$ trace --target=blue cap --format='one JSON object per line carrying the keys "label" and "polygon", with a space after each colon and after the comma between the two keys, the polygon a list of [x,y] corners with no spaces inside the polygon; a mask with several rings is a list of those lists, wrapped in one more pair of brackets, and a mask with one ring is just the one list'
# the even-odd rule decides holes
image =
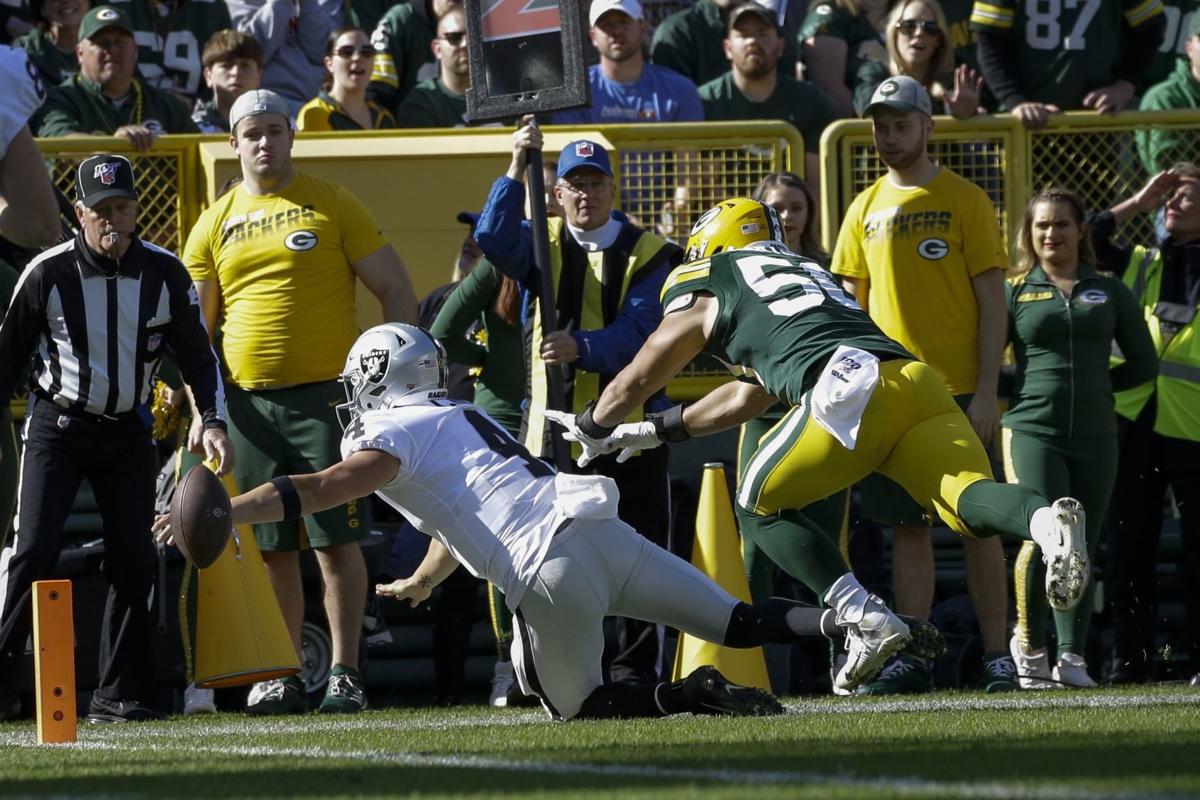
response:
{"label": "blue cap", "polygon": [[610,177],[613,175],[608,154],[604,147],[597,143],[587,140],[576,140],[566,145],[559,156],[557,172],[557,178],[563,178],[574,170],[585,166],[589,166],[599,170]]}

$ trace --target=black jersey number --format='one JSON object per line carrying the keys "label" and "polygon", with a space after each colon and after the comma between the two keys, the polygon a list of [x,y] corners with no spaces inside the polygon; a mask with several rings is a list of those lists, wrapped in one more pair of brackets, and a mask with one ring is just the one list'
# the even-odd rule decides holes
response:
{"label": "black jersey number", "polygon": [[746,255],[736,257],[736,264],[747,286],[758,296],[767,302],[767,308],[777,316],[791,317],[822,304],[828,299],[846,307],[859,308],[856,302],[839,287],[830,274],[823,270],[806,268],[802,264],[784,257],[767,255]]}
{"label": "black jersey number", "polygon": [[554,474],[550,466],[530,454],[528,450],[501,427],[473,409],[464,409],[464,416],[481,437],[488,448],[502,456],[522,461],[530,473],[535,477],[548,477]]}

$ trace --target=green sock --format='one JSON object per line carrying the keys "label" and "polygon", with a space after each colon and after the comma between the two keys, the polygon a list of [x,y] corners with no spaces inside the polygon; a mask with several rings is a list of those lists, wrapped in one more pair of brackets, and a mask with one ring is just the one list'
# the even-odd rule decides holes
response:
{"label": "green sock", "polygon": [[1018,484],[1005,484],[987,480],[980,480],[967,487],[959,497],[956,513],[976,537],[999,535],[1012,539],[1030,540],[1029,522],[1035,511],[1050,504],[1041,495],[1029,488]]}

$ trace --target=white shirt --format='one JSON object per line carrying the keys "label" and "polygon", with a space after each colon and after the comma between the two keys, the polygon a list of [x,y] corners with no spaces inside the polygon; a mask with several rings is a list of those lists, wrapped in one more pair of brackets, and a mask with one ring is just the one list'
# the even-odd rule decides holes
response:
{"label": "white shirt", "polygon": [[503,590],[510,608],[515,609],[535,576],[558,526],[567,519],[556,508],[554,470],[533,456],[481,410],[471,404],[448,401],[433,402],[365,413],[347,427],[341,446],[343,459],[360,450],[380,450],[400,460],[397,476],[375,493],[406,516],[417,528],[437,539],[475,576],[486,579]]}

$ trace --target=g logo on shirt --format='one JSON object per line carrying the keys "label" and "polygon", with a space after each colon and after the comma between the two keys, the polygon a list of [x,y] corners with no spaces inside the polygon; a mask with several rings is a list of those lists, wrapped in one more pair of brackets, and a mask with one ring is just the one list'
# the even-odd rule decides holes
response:
{"label": "g logo on shirt", "polygon": [[1087,304],[1102,304],[1106,302],[1108,298],[1107,293],[1099,289],[1090,289],[1083,292],[1079,297],[1080,302]]}
{"label": "g logo on shirt", "polygon": [[917,248],[918,252],[923,258],[933,261],[939,260],[945,257],[949,253],[949,248],[946,242],[939,238],[929,238],[920,242]]}
{"label": "g logo on shirt", "polygon": [[318,237],[312,231],[304,230],[291,232],[285,239],[284,243],[287,248],[296,252],[302,252],[313,249],[318,244]]}

